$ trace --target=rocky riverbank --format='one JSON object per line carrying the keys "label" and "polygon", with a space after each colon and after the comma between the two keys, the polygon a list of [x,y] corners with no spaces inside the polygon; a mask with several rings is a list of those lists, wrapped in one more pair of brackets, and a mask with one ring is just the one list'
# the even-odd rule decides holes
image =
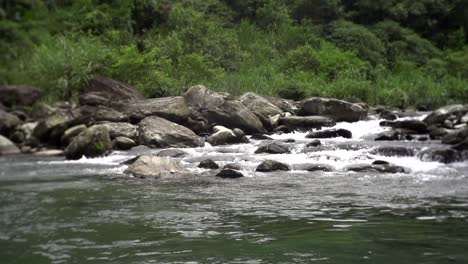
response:
{"label": "rocky riverbank", "polygon": [[[134,88],[128,84],[105,78],[92,79],[80,95],[78,106],[64,101],[50,106],[39,102],[41,90],[27,86],[0,86],[0,134],[0,155],[12,155],[24,153],[39,155],[65,155],[67,159],[79,159],[84,156],[90,158],[106,155],[115,150],[124,151],[143,145],[150,148],[169,149],[171,153],[141,156],[129,162],[128,173],[139,177],[158,176],[165,174],[184,173],[185,167],[176,159],[184,153],[172,148],[192,148],[206,145],[217,146],[248,143],[250,139],[264,141],[254,153],[280,154],[289,153],[293,142],[272,140],[272,135],[298,131],[307,132],[303,153],[318,153],[328,146],[323,146],[319,139],[334,138],[353,138],[352,132],[343,128],[333,128],[337,122],[356,122],[369,119],[371,115],[381,118],[380,126],[387,129],[371,138],[378,144],[372,151],[380,155],[399,156],[417,156],[420,160],[447,163],[459,162],[468,159],[468,105],[452,105],[440,108],[421,118],[419,113],[381,107],[371,108],[362,103],[353,103],[335,99],[321,98],[310,98],[297,102],[284,99],[247,93],[239,97],[213,91],[203,86],[192,86],[183,96],[146,99]],[[403,173],[406,168],[378,160],[368,164],[355,164],[344,170],[351,171],[368,171],[392,173]],[[214,161],[202,160],[200,167],[217,170],[217,176],[225,178],[243,177],[236,166],[219,168]],[[265,172],[294,169],[290,165],[267,158],[260,163],[255,171]],[[302,170],[312,171],[317,170],[328,171],[334,169],[322,164],[312,163],[301,166]],[[416,150],[405,146],[405,142],[429,143]],[[396,148],[388,145],[387,141],[401,141]]]}

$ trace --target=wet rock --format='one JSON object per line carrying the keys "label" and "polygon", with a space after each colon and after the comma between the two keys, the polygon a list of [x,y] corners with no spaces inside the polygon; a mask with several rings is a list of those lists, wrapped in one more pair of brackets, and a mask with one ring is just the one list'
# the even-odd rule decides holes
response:
{"label": "wet rock", "polygon": [[386,146],[381,146],[374,149],[369,153],[375,155],[388,156],[386,157],[396,156],[405,157],[410,156],[414,156],[414,150],[406,147]]}
{"label": "wet rock", "polygon": [[12,140],[17,143],[24,144],[33,145],[37,145],[37,141],[38,140],[33,137],[33,132],[38,123],[36,122],[28,122],[16,127],[16,129],[13,133],[11,137]]}
{"label": "wet rock", "polygon": [[283,144],[275,142],[274,142],[259,147],[255,152],[255,154],[265,153],[274,154],[282,154],[291,153],[291,151],[288,145]]}
{"label": "wet rock", "polygon": [[216,126],[213,128],[214,132],[214,133],[208,137],[206,141],[212,145],[214,146],[231,144],[248,143],[249,141],[242,130],[238,129],[236,129],[232,130],[222,126]]}
{"label": "wet rock", "polygon": [[95,125],[87,129],[74,138],[64,151],[67,159],[79,159],[83,156],[90,158],[102,156],[112,149],[112,144],[109,133],[107,127],[100,125]]}
{"label": "wet rock", "polygon": [[214,162],[214,161],[210,159],[206,159],[206,160],[201,161],[199,165],[198,166],[199,168],[210,169],[219,169],[219,165]]}
{"label": "wet rock", "polygon": [[81,133],[87,129],[86,125],[81,124],[81,125],[74,126],[66,130],[61,137],[61,139],[62,145],[67,146],[68,146],[73,139],[73,138],[77,136]]}
{"label": "wet rock", "polygon": [[166,149],[159,151],[156,155],[159,157],[167,157],[176,158],[180,158],[184,157],[188,155],[188,153],[182,150],[178,149]]}
{"label": "wet rock", "polygon": [[453,148],[454,149],[459,151],[463,151],[468,150],[468,138],[467,138],[462,141],[454,145]]}
{"label": "wet rock", "polygon": [[467,113],[460,119],[460,123],[468,124],[468,113]]}
{"label": "wet rock", "polygon": [[21,153],[20,149],[12,142],[7,138],[1,135],[0,136],[0,156],[5,155],[17,154]]}
{"label": "wet rock", "polygon": [[140,122],[138,132],[139,130],[139,143],[152,147],[160,148],[169,147],[173,147],[177,148],[182,147],[195,147],[199,146],[198,136],[194,132],[187,128],[159,117],[154,116],[152,117],[147,117]]}
{"label": "wet rock", "polygon": [[466,139],[468,139],[468,127],[465,127],[465,128],[458,130],[457,130],[446,135],[442,138],[442,143],[445,144],[451,144],[453,145],[458,144]]}
{"label": "wet rock", "polygon": [[422,161],[437,162],[445,163],[445,164],[462,161],[462,156],[460,152],[452,148],[442,147],[436,147],[432,148],[429,148],[422,151],[418,154],[418,156]]}
{"label": "wet rock", "polygon": [[308,147],[317,147],[322,145],[321,141],[317,139],[315,139],[309,142],[305,145],[306,149]]}
{"label": "wet rock", "polygon": [[10,113],[0,110],[0,133],[6,135],[8,135],[13,132],[15,128],[21,124],[22,122],[18,117]]}
{"label": "wet rock", "polygon": [[180,162],[169,158],[159,157],[152,155],[141,155],[131,164],[125,172],[132,175],[136,177],[144,178],[149,177],[159,177],[171,175],[178,173],[184,173],[186,172],[184,168]]}
{"label": "wet rock", "polygon": [[277,127],[273,130],[273,132],[278,134],[289,133],[293,132],[294,130],[284,125],[281,125]]}
{"label": "wet rock", "polygon": [[306,138],[335,138],[339,137],[348,138],[352,138],[352,133],[349,131],[345,129],[330,129],[326,130],[314,131],[309,132],[306,136]]}
{"label": "wet rock", "polygon": [[386,121],[380,122],[381,126],[387,126],[398,129],[406,129],[415,131],[418,134],[423,134],[428,132],[428,128],[426,124],[426,123],[423,122],[418,120],[403,120],[401,121],[393,121],[395,122],[390,121]]}
{"label": "wet rock", "polygon": [[376,136],[375,141],[387,141],[406,140],[412,140],[415,138],[411,135],[417,134],[418,132],[412,130],[406,129],[392,129],[394,130],[385,131],[380,133]]}
{"label": "wet rock", "polygon": [[291,169],[289,165],[277,161],[271,160],[265,160],[261,164],[260,163],[256,169],[257,172],[264,172],[283,171],[290,171]]}
{"label": "wet rock", "polygon": [[239,128],[248,133],[264,133],[266,131],[258,117],[248,109],[239,101],[233,99],[229,94],[217,93],[210,90],[203,86],[193,86],[184,95],[187,104],[192,110],[205,119],[211,124],[217,124],[231,129],[235,128]]}
{"label": "wet rock", "polygon": [[379,119],[392,120],[396,120],[398,117],[397,113],[394,111],[386,109],[383,109],[380,113],[379,117],[381,118]]}
{"label": "wet rock", "polygon": [[241,166],[237,164],[227,164],[222,168],[224,169],[239,170],[241,170]]}
{"label": "wet rock", "polygon": [[280,109],[284,112],[294,113],[297,111],[297,107],[295,106],[295,102],[292,100],[285,99],[277,97],[269,96],[264,96],[264,98],[274,105]]}
{"label": "wet rock", "polygon": [[429,133],[431,139],[440,139],[451,132],[451,130],[441,127],[432,126],[427,129],[430,131],[430,135]]}
{"label": "wet rock", "polygon": [[277,115],[282,115],[283,111],[275,105],[270,102],[265,98],[254,93],[249,92],[244,94],[240,97],[240,101],[253,113],[259,118],[262,123],[264,127],[270,130],[274,129],[276,127],[274,123],[270,118]]}
{"label": "wet rock", "polygon": [[264,134],[260,134],[256,133],[252,135],[250,139],[257,140],[273,140],[272,138]]}
{"label": "wet rock", "polygon": [[403,167],[392,164],[353,164],[345,167],[345,171],[360,172],[368,172],[389,173],[393,173],[391,174],[398,173],[405,173],[405,169]]}
{"label": "wet rock", "polygon": [[380,160],[376,160],[372,162],[372,165],[389,165],[390,163],[386,161]]}
{"label": "wet rock", "polygon": [[279,124],[287,127],[290,131],[297,130],[322,129],[320,128],[324,127],[330,127],[336,125],[336,122],[330,118],[321,116],[287,116],[280,119]]}
{"label": "wet rock", "polygon": [[35,87],[26,85],[10,85],[6,86],[0,86],[0,102],[4,105],[8,107],[17,106],[30,106],[34,104],[37,100],[41,98],[42,94],[41,90]]}
{"label": "wet rock", "polygon": [[430,125],[437,124],[444,124],[444,121],[453,115],[459,117],[458,119],[462,119],[460,118],[465,115],[468,111],[468,107],[461,105],[449,105],[440,108],[434,111],[423,120],[426,124]]}
{"label": "wet rock", "polygon": [[310,171],[311,172],[317,171],[330,172],[334,170],[335,169],[331,166],[326,164],[322,164],[316,163],[318,164],[304,164],[296,165],[294,166],[294,170]]}
{"label": "wet rock", "polygon": [[108,78],[99,77],[93,79],[88,82],[88,86],[85,87],[81,96],[80,97],[80,104],[85,105],[97,105],[95,104],[109,105],[114,102],[119,101],[132,101],[141,100],[145,97],[135,88],[129,84]]}
{"label": "wet rock", "polygon": [[137,145],[136,142],[132,139],[126,137],[118,136],[120,137],[116,137],[113,141],[113,149],[118,150],[129,150]]}
{"label": "wet rock", "polygon": [[328,117],[332,119],[337,122],[343,121],[348,122],[355,122],[363,119],[367,117],[367,110],[359,105],[336,99],[320,98],[315,97],[307,99],[300,102],[298,115],[303,116],[323,116]]}
{"label": "wet rock", "polygon": [[111,122],[109,123],[103,123],[102,125],[107,127],[109,131],[112,140],[118,137],[125,137],[134,140],[138,138],[138,127],[129,123],[125,122]]}
{"label": "wet rock", "polygon": [[235,170],[229,169],[223,169],[215,176],[222,178],[226,178],[231,179],[244,177],[244,175],[240,172]]}

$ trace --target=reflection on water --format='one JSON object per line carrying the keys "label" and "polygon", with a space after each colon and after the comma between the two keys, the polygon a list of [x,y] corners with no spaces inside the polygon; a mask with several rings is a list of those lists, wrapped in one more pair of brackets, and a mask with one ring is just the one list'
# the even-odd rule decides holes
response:
{"label": "reflection on water", "polygon": [[[315,263],[468,263],[468,180],[466,163],[448,165],[422,162],[413,157],[376,157],[368,154],[374,143],[365,140],[366,135],[362,130],[358,137],[350,140],[324,140],[324,145],[361,144],[358,149],[328,149],[316,156],[300,152],[306,141],[301,133],[275,136],[279,139],[295,138],[293,155],[253,155],[254,150],[262,142],[226,147],[209,147],[186,150],[190,154],[182,161],[193,172],[190,176],[159,179],[133,179],[122,174],[125,167],[118,164],[134,154],[117,153],[107,158],[66,162],[56,158],[40,159],[30,156],[0,159],[0,263]],[[332,165],[337,171],[329,173],[292,171],[266,174],[254,172],[255,166],[264,159],[271,158],[294,165],[313,161],[317,160]],[[376,158],[389,160],[411,169],[409,174],[347,173],[340,169],[351,163],[368,162]],[[239,163],[248,177],[234,180],[217,179],[212,172],[196,169],[197,162],[208,157],[212,158],[221,164]],[[368,131],[375,126],[375,121],[360,124]],[[421,143],[411,143],[414,148],[422,147]],[[330,155],[337,159],[326,159]]]}

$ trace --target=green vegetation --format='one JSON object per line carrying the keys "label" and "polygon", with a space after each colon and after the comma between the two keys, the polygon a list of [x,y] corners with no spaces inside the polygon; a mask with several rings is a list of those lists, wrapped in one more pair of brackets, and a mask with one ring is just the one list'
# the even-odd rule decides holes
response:
{"label": "green vegetation", "polygon": [[179,95],[192,85],[203,84],[216,90],[227,91],[237,95],[247,91],[298,99],[308,96],[324,96],[342,98],[358,98],[372,104],[383,104],[405,107],[411,106],[429,108],[456,102],[468,103],[468,0],[378,0],[208,0],[204,1],[190,0],[73,0],[4,0],[0,4],[0,84],[33,84],[43,89],[50,100],[73,99],[87,81],[96,76],[105,76],[131,83],[149,97]]}

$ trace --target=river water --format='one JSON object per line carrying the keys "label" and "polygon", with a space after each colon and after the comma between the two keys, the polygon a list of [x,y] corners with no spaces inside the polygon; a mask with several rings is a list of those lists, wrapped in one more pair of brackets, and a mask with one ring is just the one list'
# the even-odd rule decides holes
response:
{"label": "river water", "polygon": [[[277,140],[294,139],[292,154],[276,155],[252,154],[262,141],[224,147],[206,147],[185,150],[190,154],[181,160],[191,172],[189,176],[176,176],[159,179],[134,179],[122,173],[127,167],[119,164],[139,154],[159,151],[140,148],[129,152],[116,152],[105,158],[66,161],[62,158],[50,158],[30,156],[0,157],[0,263],[459,263],[468,263],[468,166],[466,162],[447,165],[435,162],[424,162],[415,157],[381,157],[368,153],[377,145],[404,145],[418,149],[440,144],[436,142],[372,142],[371,135],[385,130],[378,125],[378,119],[350,124],[341,122],[336,126],[353,131],[353,139],[323,139],[324,150],[305,154],[301,151],[307,141],[304,132],[272,136]],[[289,163],[294,169],[298,164],[319,162],[332,165],[336,172],[304,172],[300,171],[265,173],[254,172],[255,168],[265,158]],[[387,160],[408,169],[409,173],[393,174],[344,172],[344,166],[355,163],[368,163],[376,159]],[[213,172],[196,168],[200,160],[211,158],[221,165],[232,163],[241,165],[244,178],[232,180],[215,178]]]}

